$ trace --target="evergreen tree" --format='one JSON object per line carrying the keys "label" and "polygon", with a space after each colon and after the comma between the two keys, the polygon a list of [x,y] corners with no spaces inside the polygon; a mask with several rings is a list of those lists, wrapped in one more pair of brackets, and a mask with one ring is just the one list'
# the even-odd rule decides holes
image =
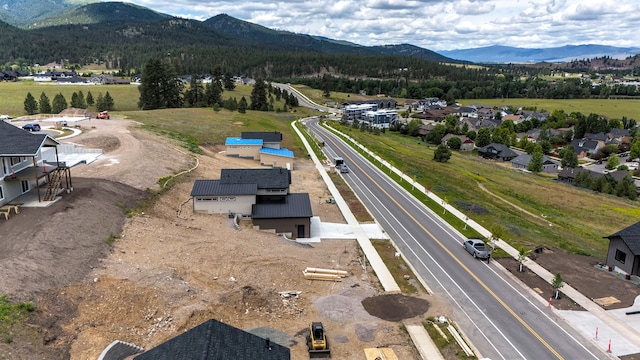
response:
{"label": "evergreen tree", "polygon": [[97,97],[96,100],[96,109],[99,113],[100,112],[105,110],[104,98],[101,92],[100,92]]}
{"label": "evergreen tree", "polygon": [[37,112],[38,108],[38,103],[30,92],[28,92],[24,101],[24,108],[28,115],[33,115]]}
{"label": "evergreen tree", "polygon": [[444,145],[439,145],[435,151],[434,152],[434,160],[438,162],[446,162],[450,159],[451,155],[451,150]]}
{"label": "evergreen tree", "polygon": [[201,79],[195,74],[191,76],[191,79],[189,89],[186,90],[184,98],[189,107],[199,107],[204,105],[205,103],[204,88],[203,88]]}
{"label": "evergreen tree", "polygon": [[71,102],[70,104],[72,108],[77,108],[81,107],[79,105],[78,94],[75,92],[74,91],[71,98]]}
{"label": "evergreen tree", "polygon": [[63,110],[67,109],[68,105],[68,104],[64,96],[60,93],[59,93],[54,97],[52,105],[52,113],[57,114],[61,113]]}
{"label": "evergreen tree", "polygon": [[324,74],[322,79],[321,88],[321,89],[323,93],[323,97],[328,98],[330,97],[331,93],[330,94],[332,87],[332,79],[330,75],[328,74]]}
{"label": "evergreen tree", "polygon": [[78,108],[85,109],[87,108],[87,105],[84,94],[81,89],[78,92]]}
{"label": "evergreen tree", "polygon": [[52,112],[50,100],[44,92],[42,92],[40,96],[39,107],[39,112],[42,114],[49,114]]}
{"label": "evergreen tree", "polygon": [[263,79],[257,79],[251,93],[250,100],[251,101],[250,108],[252,110],[264,111],[268,111],[267,94],[266,85]]}
{"label": "evergreen tree", "polygon": [[222,96],[223,90],[219,83],[215,81],[213,81],[206,85],[205,92],[204,97],[205,95],[205,102],[206,106],[212,106],[218,104],[222,102]]}
{"label": "evergreen tree", "polygon": [[233,91],[235,88],[235,83],[233,78],[230,73],[227,72],[224,76],[224,90]]}
{"label": "evergreen tree", "polygon": [[93,96],[91,92],[89,91],[87,94],[86,98],[86,102],[88,106],[93,106],[95,102]]}
{"label": "evergreen tree", "polygon": [[246,113],[246,111],[248,108],[248,104],[246,98],[243,96],[239,102],[238,105],[238,112],[242,113]]}
{"label": "evergreen tree", "polygon": [[140,96],[138,105],[141,109],[145,110],[167,108],[177,108],[182,106],[182,92],[183,86],[181,82],[175,75],[170,66],[157,59],[150,59],[145,65],[142,73],[141,84],[139,87]]}
{"label": "evergreen tree", "polygon": [[103,101],[104,107],[103,111],[104,110],[110,110],[108,111],[114,110],[114,101],[112,97],[110,95],[108,91],[105,94]]}

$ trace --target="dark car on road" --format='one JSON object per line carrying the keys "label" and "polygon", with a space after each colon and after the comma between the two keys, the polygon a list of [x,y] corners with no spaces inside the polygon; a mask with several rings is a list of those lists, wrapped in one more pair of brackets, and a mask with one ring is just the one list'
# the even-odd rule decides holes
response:
{"label": "dark car on road", "polygon": [[29,131],[41,131],[41,128],[39,124],[27,124],[23,126],[22,129]]}
{"label": "dark car on road", "polygon": [[479,239],[467,239],[463,244],[464,248],[475,258],[487,259],[491,255],[491,251],[486,245],[484,241]]}

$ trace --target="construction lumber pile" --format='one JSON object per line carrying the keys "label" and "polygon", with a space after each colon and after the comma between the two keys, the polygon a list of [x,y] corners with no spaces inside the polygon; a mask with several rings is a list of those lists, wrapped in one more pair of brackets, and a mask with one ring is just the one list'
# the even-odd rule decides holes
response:
{"label": "construction lumber pile", "polygon": [[303,272],[305,279],[314,280],[319,280],[340,282],[343,278],[347,276],[347,271],[329,269],[313,268],[307,267]]}

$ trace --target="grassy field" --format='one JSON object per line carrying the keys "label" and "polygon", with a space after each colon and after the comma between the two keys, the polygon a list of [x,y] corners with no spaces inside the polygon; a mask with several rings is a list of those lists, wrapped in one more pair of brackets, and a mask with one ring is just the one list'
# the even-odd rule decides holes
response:
{"label": "grassy field", "polygon": [[471,104],[477,104],[497,106],[501,107],[511,105],[515,107],[535,107],[539,111],[544,111],[563,110],[567,113],[580,112],[585,115],[593,113],[619,119],[625,116],[631,119],[640,120],[640,100],[618,100],[596,99],[533,99],[515,98],[513,99],[484,99],[462,100],[457,101],[462,105],[467,106]]}
{"label": "grassy field", "polygon": [[[503,238],[517,248],[523,246],[529,250],[541,245],[562,248],[571,252],[590,255],[602,259],[606,254],[608,242],[604,237],[636,222],[640,215],[640,203],[600,194],[559,183],[549,178],[515,171],[504,164],[481,160],[474,154],[455,152],[448,163],[437,163],[432,159],[435,148],[416,139],[389,132],[378,136],[333,123],[331,124],[363,144],[401,170],[482,225],[487,229],[499,224],[507,231]],[[498,199],[493,194],[535,215],[531,216]]]}
{"label": "grassy field", "polygon": [[[348,134],[367,146],[376,153],[389,160],[392,164],[487,228],[495,224],[503,226],[507,231],[505,239],[517,247],[524,246],[530,249],[538,245],[557,246],[573,252],[588,254],[601,258],[605,257],[608,241],[603,238],[637,221],[640,216],[640,208],[637,202],[599,194],[558,183],[549,178],[516,172],[494,162],[482,162],[474,155],[455,152],[449,163],[442,164],[433,161],[433,148],[416,139],[389,132],[377,135],[348,128],[341,129]],[[295,112],[279,113],[255,112],[249,111],[245,114],[223,110],[217,112],[206,108],[145,111],[137,110],[137,86],[60,86],[37,84],[30,82],[13,83],[0,83],[0,112],[15,116],[23,113],[22,104],[27,92],[31,91],[37,99],[43,90],[51,98],[61,91],[69,101],[72,92],[82,89],[85,94],[89,90],[94,94],[109,91],[116,104],[114,117],[129,118],[140,122],[149,129],[181,140],[186,147],[223,145],[227,136],[239,136],[242,131],[281,131],[284,136],[283,146],[293,151],[297,157],[306,156],[306,151],[291,129],[290,122],[295,119],[318,114],[298,107]],[[631,114],[640,110],[640,102],[617,100],[613,101],[603,100],[580,101],[562,100],[534,100],[549,110],[556,104],[566,106],[580,106],[585,113],[602,109],[607,105],[609,109],[623,109]],[[480,185],[492,193],[540,216],[532,217],[519,212],[482,189]],[[223,96],[249,97],[251,87],[240,87],[232,92],[225,92]],[[315,98],[322,94],[313,95],[302,88],[306,95]],[[467,102],[488,104],[489,100]],[[614,116],[611,112],[600,111],[605,115]],[[522,99],[521,105],[529,105]]]}

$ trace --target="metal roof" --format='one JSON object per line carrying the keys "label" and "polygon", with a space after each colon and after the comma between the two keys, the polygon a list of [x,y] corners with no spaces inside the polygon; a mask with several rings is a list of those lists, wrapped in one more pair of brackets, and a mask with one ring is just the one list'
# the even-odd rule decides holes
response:
{"label": "metal roof", "polygon": [[262,153],[287,157],[292,158],[294,157],[294,153],[291,151],[287,149],[277,149],[267,148],[263,148],[258,152]]}
{"label": "metal roof", "polygon": [[195,180],[192,190],[191,196],[211,196],[234,195],[256,195],[258,187],[255,183],[239,184],[224,184],[219,181],[221,180]]}
{"label": "metal roof", "polygon": [[295,218],[309,218],[313,216],[309,195],[308,193],[299,193],[295,194],[290,194],[284,198],[284,201],[280,203],[266,203],[253,205],[251,217],[255,219]]}
{"label": "metal roof", "polygon": [[262,146],[263,144],[263,140],[259,139],[246,139],[235,137],[228,137],[227,139],[226,137],[225,145],[245,145]]}

